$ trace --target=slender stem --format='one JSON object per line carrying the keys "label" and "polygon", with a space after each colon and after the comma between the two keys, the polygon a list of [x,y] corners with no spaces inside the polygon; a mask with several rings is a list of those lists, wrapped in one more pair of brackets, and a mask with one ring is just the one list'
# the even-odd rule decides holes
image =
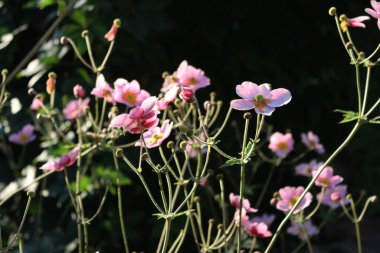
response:
{"label": "slender stem", "polygon": [[226,125],[229,120],[230,115],[232,111],[232,107],[230,106],[226,115],[224,121],[222,125],[219,129],[218,132],[212,137],[215,139],[219,136],[225,127]]}
{"label": "slender stem", "polygon": [[32,198],[31,196],[28,196],[28,199],[23,216],[20,224],[18,229],[16,233],[10,242],[5,251],[6,253],[10,249],[17,238],[19,236],[25,222],[27,215],[27,214],[29,210]]}
{"label": "slender stem", "polygon": [[[241,249],[241,236],[242,216],[243,202],[244,196],[245,176],[245,163],[241,163],[240,178],[240,197],[239,216],[239,221],[238,234],[237,241],[238,239],[237,246],[237,252],[240,253]],[[241,152],[241,158],[242,160],[245,156],[245,148],[247,140],[249,123],[249,119],[245,119],[245,127],[244,131],[242,147]]]}
{"label": "slender stem", "polygon": [[113,158],[116,170],[117,176],[116,180],[117,190],[118,206],[119,216],[119,220],[121,228],[125,253],[129,253],[129,251],[126,233],[124,222],[123,212],[122,201],[122,195],[120,181],[120,170],[119,165],[115,152],[111,152],[113,153]]}
{"label": "slender stem", "polygon": [[103,123],[104,119],[105,112],[107,103],[107,102],[104,98],[103,102],[101,114],[100,119],[99,126],[99,130],[103,129],[102,128]]}
{"label": "slender stem", "polygon": [[371,66],[368,66],[367,69],[367,73],[365,86],[363,102],[362,109],[362,111],[360,111],[360,117],[363,115],[366,108],[367,99],[369,83],[370,79],[371,70]]}
{"label": "slender stem", "polygon": [[303,223],[299,226],[301,226],[302,232],[303,232],[305,236],[305,240],[308,248],[309,253],[314,253],[311,242],[310,243],[310,238],[307,233],[307,231]]}
{"label": "slender stem", "polygon": [[368,117],[376,108],[380,103],[380,97],[375,103],[365,115],[365,117]]}
{"label": "slender stem", "polygon": [[272,238],[264,253],[269,253],[274,245],[280,233],[284,227],[287,222],[293,214],[296,209],[314,184],[314,183],[319,176],[324,170],[325,167],[329,165],[332,160],[341,152],[352,139],[353,138],[360,127],[360,123],[358,122],[357,122],[347,137],[343,142],[335,151],[318,170],[317,172],[304,191],[299,198],[290,211],[281,222]]}
{"label": "slender stem", "polygon": [[91,65],[89,64],[84,60],[76,46],[75,42],[72,39],[65,37],[65,40],[70,44],[73,49],[75,53],[75,54],[81,62],[82,64],[88,68],[93,71],[93,69]]}
{"label": "slender stem", "polygon": [[106,200],[108,192],[109,187],[107,186],[109,185],[107,185],[104,193],[98,208],[94,215],[89,219],[88,218],[87,223],[90,223],[98,216],[102,209]]}
{"label": "slender stem", "polygon": [[109,58],[113,48],[114,44],[114,40],[112,41],[111,41],[110,45],[104,59],[99,68],[100,72],[101,71],[104,69],[107,62]]}
{"label": "slender stem", "polygon": [[23,246],[23,241],[21,233],[19,236],[19,253],[24,253]]}
{"label": "slender stem", "polygon": [[371,55],[364,59],[360,62],[358,63],[361,64],[371,59],[380,49],[380,42],[378,45]]}
{"label": "slender stem", "polygon": [[[316,207],[306,216],[304,220],[308,220],[311,219],[312,216],[316,213],[320,206],[322,201],[322,197],[320,197],[318,200]],[[324,196],[325,191],[325,187],[322,187],[322,189],[320,195],[321,196]]]}
{"label": "slender stem", "polygon": [[92,49],[88,33],[88,30],[87,33],[84,34],[84,38],[86,43],[88,53],[92,68],[95,73],[97,73],[97,69],[95,61],[93,56]]}
{"label": "slender stem", "polygon": [[171,218],[167,218],[169,219],[166,219],[165,234],[165,238],[162,250],[161,252],[164,253],[166,252],[169,242],[170,235],[171,223]]}
{"label": "slender stem", "polygon": [[253,253],[254,248],[256,243],[256,238],[258,237],[254,237],[253,236],[252,241],[250,248],[249,253]]}
{"label": "slender stem", "polygon": [[355,226],[355,230],[357,242],[357,245],[358,253],[362,253],[363,252],[362,247],[360,231],[359,221],[358,218],[354,201],[350,197],[349,202],[350,202],[353,216],[353,221]]}

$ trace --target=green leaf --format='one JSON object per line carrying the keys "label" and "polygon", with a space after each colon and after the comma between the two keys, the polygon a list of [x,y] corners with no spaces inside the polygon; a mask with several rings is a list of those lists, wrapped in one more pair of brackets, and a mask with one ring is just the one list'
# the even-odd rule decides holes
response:
{"label": "green leaf", "polygon": [[232,166],[236,164],[240,164],[241,163],[239,159],[229,159],[231,160],[227,160],[222,166],[219,167],[222,168]]}
{"label": "green leaf", "polygon": [[55,4],[55,1],[53,0],[40,0],[39,3],[39,8],[42,9],[43,9],[51,5]]}
{"label": "green leaf", "polygon": [[336,112],[342,113],[343,118],[339,123],[341,124],[346,123],[360,119],[359,113],[352,111],[337,109],[333,111]]}

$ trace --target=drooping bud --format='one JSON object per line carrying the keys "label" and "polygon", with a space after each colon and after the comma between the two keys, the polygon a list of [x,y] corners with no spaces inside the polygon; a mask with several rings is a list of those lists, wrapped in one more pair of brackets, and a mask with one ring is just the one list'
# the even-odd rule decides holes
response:
{"label": "drooping bud", "polygon": [[77,98],[81,98],[85,97],[86,93],[84,89],[81,85],[78,84],[74,86],[73,91],[75,97]]}
{"label": "drooping bud", "polygon": [[108,40],[110,42],[111,42],[115,39],[117,32],[117,31],[120,27],[121,23],[120,19],[115,19],[111,28],[105,35],[104,38]]}
{"label": "drooping bud", "polygon": [[336,14],[336,8],[335,7],[331,7],[328,12],[330,16],[335,16]]}
{"label": "drooping bud", "polygon": [[182,100],[188,103],[192,103],[194,100],[194,93],[192,89],[185,87],[183,87],[181,93],[179,95]]}
{"label": "drooping bud", "polygon": [[49,95],[50,95],[55,91],[56,81],[56,77],[57,77],[55,73],[54,72],[50,72],[48,75],[48,79],[46,83],[46,90]]}

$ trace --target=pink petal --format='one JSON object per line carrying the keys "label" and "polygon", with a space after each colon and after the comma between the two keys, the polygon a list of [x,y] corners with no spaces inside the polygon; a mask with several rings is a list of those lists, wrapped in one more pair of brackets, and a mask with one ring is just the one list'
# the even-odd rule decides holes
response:
{"label": "pink petal", "polygon": [[244,99],[236,99],[231,101],[231,106],[233,109],[240,110],[249,110],[254,108],[253,102],[252,100]]}
{"label": "pink petal", "polygon": [[241,98],[246,99],[252,100],[255,96],[259,94],[259,92],[258,85],[254,83],[246,81],[241,84],[236,86],[236,92]]}
{"label": "pink petal", "polygon": [[373,17],[373,18],[378,19],[380,18],[380,13],[379,13],[372,9],[368,8],[366,8],[365,11],[366,12]]}
{"label": "pink petal", "polygon": [[142,104],[143,101],[149,97],[150,97],[150,93],[144,90],[140,90],[140,92],[137,97],[136,100],[136,105],[138,105],[138,106]]}
{"label": "pink petal", "polygon": [[138,119],[142,117],[144,113],[144,109],[140,107],[136,107],[134,108],[130,111],[129,116],[132,119]]}
{"label": "pink petal", "polygon": [[128,114],[122,114],[117,116],[112,119],[109,125],[110,128],[114,127],[118,128],[119,127],[123,127],[127,124],[128,126],[128,124],[131,120]]}
{"label": "pink petal", "polygon": [[257,108],[255,108],[255,112],[259,114],[263,114],[264,115],[269,116],[273,113],[275,109],[274,108],[269,106],[265,106],[263,111],[261,111]]}
{"label": "pink petal", "polygon": [[353,18],[349,19],[349,21],[356,22],[362,22],[370,19],[370,17],[366,16],[360,16]]}
{"label": "pink petal", "polygon": [[286,104],[289,103],[292,97],[290,92],[286,89],[280,88],[279,89],[275,89],[270,92],[270,98],[269,96],[270,102],[267,104],[271,107],[278,107]]}
{"label": "pink petal", "polygon": [[380,3],[374,0],[371,0],[371,5],[375,11],[380,12]]}
{"label": "pink petal", "polygon": [[271,90],[271,86],[269,84],[265,83],[258,86],[258,94],[261,95],[266,98],[270,95]]}
{"label": "pink petal", "polygon": [[147,98],[142,102],[141,107],[142,108],[143,108],[145,112],[148,112],[152,110],[156,104],[157,100],[158,99],[154,96],[152,96]]}

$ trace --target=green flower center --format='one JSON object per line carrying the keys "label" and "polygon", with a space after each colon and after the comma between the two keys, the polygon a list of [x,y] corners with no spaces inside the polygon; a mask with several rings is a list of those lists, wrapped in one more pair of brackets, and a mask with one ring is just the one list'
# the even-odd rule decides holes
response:
{"label": "green flower center", "polygon": [[265,98],[261,95],[258,95],[254,98],[253,103],[254,107],[258,109],[260,112],[264,112],[264,108],[266,107],[269,102],[269,100]]}

